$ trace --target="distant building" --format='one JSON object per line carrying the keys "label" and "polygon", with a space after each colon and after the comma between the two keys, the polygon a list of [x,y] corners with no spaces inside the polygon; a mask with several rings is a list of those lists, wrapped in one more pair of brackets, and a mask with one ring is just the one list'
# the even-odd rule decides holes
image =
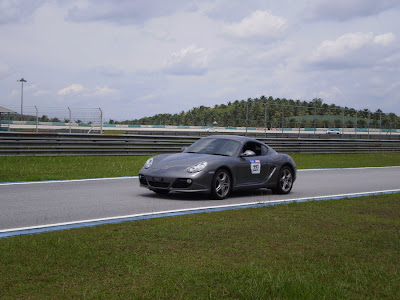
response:
{"label": "distant building", "polygon": [[[0,131],[10,130],[9,129],[9,125],[10,115],[12,114],[16,114],[16,112],[9,109],[5,108],[1,106],[0,107]],[[4,114],[8,116],[4,118]],[[3,120],[4,119],[4,122]]]}

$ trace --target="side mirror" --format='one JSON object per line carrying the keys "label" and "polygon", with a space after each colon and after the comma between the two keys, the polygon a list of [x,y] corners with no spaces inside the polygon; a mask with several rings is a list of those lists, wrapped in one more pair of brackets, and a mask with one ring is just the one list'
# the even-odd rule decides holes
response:
{"label": "side mirror", "polygon": [[182,149],[181,147],[181,152],[184,152],[187,148],[188,147],[183,147]]}
{"label": "side mirror", "polygon": [[256,156],[256,153],[254,151],[250,150],[246,150],[244,153],[240,154],[240,157],[247,157]]}

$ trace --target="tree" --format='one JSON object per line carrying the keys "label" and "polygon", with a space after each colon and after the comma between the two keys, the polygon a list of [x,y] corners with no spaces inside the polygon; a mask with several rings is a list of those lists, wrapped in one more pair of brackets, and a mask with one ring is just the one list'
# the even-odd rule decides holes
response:
{"label": "tree", "polygon": [[[219,126],[232,126],[241,127],[246,125],[246,109],[248,104],[248,112],[249,126],[264,127],[265,105],[267,105],[267,114],[268,126],[277,128],[283,126],[282,121],[293,123],[295,119],[297,123],[302,118],[300,126],[305,127],[311,127],[315,124],[322,127],[342,127],[344,122],[343,117],[347,116],[354,119],[349,120],[354,124],[356,115],[359,122],[356,126],[360,127],[367,126],[368,118],[370,121],[370,125],[386,127],[400,125],[400,118],[394,114],[385,114],[379,109],[373,114],[367,109],[357,111],[353,108],[337,106],[334,104],[325,104],[321,98],[315,98],[311,101],[274,98],[271,96],[262,96],[259,98],[230,101],[225,104],[217,104],[212,107],[202,105],[198,107],[193,108],[188,111],[182,111],[178,114],[158,114],[151,117],[146,117],[139,119],[121,122],[126,124],[161,125],[191,125],[199,126],[206,125],[210,126],[216,120]],[[348,121],[346,127],[351,125]],[[291,126],[288,123],[284,126]]]}
{"label": "tree", "polygon": [[49,122],[50,121],[48,117],[46,115],[42,115],[42,117],[38,118],[40,122]]}
{"label": "tree", "polygon": [[317,107],[321,107],[323,102],[324,101],[320,98],[314,98],[312,101],[312,106]]}

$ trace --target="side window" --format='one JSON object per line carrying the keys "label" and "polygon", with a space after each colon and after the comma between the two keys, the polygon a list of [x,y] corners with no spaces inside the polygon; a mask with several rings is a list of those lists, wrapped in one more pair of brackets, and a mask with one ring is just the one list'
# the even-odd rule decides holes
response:
{"label": "side window", "polygon": [[263,156],[268,154],[268,147],[264,146],[266,145],[261,145],[261,155]]}
{"label": "side window", "polygon": [[261,144],[253,142],[247,142],[243,148],[243,152],[247,151],[245,150],[250,150],[254,152],[255,152],[256,156],[267,155],[265,154],[269,151],[267,149],[263,149],[264,147],[267,148]]}

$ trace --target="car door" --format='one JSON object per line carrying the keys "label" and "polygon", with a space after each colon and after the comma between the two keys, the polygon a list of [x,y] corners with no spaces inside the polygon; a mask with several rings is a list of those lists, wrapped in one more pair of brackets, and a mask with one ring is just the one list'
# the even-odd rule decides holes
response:
{"label": "car door", "polygon": [[247,150],[252,150],[255,154],[255,156],[243,157],[239,157],[238,160],[236,176],[236,183],[238,186],[253,185],[259,185],[265,182],[269,171],[269,165],[267,156],[268,152],[268,148],[264,145],[260,143],[254,142],[247,142],[244,146],[241,153],[243,153]]}

